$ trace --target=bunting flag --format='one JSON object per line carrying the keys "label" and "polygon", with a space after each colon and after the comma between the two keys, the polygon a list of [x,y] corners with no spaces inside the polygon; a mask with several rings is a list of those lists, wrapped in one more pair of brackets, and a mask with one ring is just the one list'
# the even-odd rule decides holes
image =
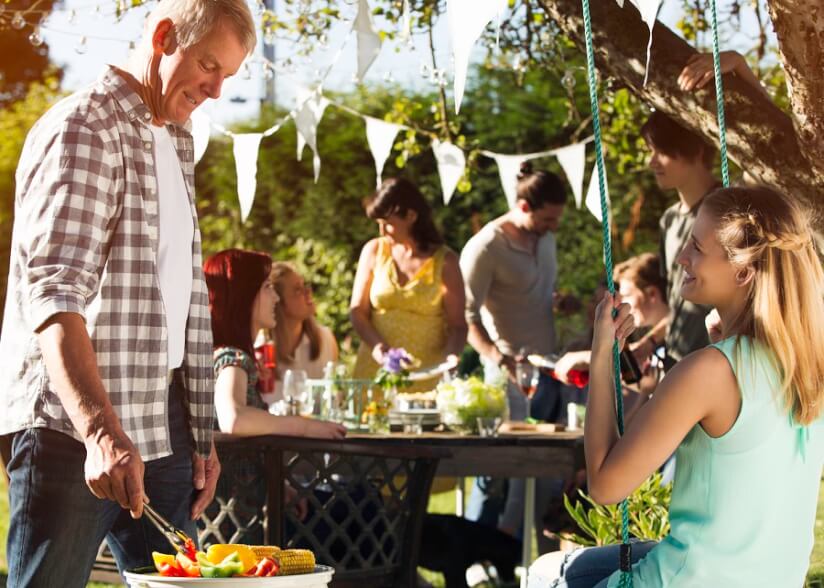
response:
{"label": "bunting flag", "polygon": [[359,0],[357,15],[353,24],[353,29],[356,33],[357,37],[357,78],[359,82],[363,81],[365,75],[367,71],[376,58],[381,48],[381,40],[372,20],[370,7],[367,0]]}
{"label": "bunting flag", "polygon": [[411,37],[411,13],[409,4],[409,0],[403,0],[402,15],[401,22],[402,24],[400,36],[400,40],[404,42],[408,41]]}
{"label": "bunting flag", "polygon": [[255,195],[257,180],[256,181],[258,152],[263,133],[251,133],[247,134],[233,134],[233,150],[236,168],[238,195],[241,211],[241,221],[245,222],[251,210]]}
{"label": "bunting flag", "polygon": [[[593,166],[585,201],[586,207],[595,217],[600,223],[602,220],[602,216],[600,202],[600,194],[597,169],[597,166]],[[605,169],[605,190],[608,208],[610,211],[610,201],[608,183]]]}
{"label": "bunting flag", "polygon": [[209,118],[199,110],[194,110],[191,115],[191,133],[193,137],[194,147],[194,163],[197,164],[204,154],[209,142],[211,129]]}
{"label": "bunting flag", "polygon": [[314,182],[318,181],[321,163],[317,147],[317,129],[329,101],[324,97],[319,88],[313,92],[304,88],[297,91],[297,100],[298,108],[294,117],[297,129],[297,160],[301,161],[304,148],[307,144],[313,152]]}
{"label": "bunting flag", "polygon": [[582,196],[585,170],[586,150],[585,143],[576,143],[556,150],[555,155],[567,178],[572,190],[576,207],[580,209],[582,204]]}
{"label": "bunting flag", "polygon": [[458,183],[464,172],[465,166],[465,157],[463,152],[460,148],[449,142],[442,143],[436,139],[433,138],[432,147],[436,160],[442,188],[444,205],[448,205],[456,188]]}
{"label": "bunting flag", "polygon": [[[649,70],[649,65],[651,58],[651,50],[653,39],[652,34],[654,26],[660,7],[662,0],[629,0],[638,10],[643,21],[647,24],[649,31],[649,36],[646,59],[645,72],[643,85],[646,86]],[[615,0],[622,9],[624,5],[624,0]]]}
{"label": "bunting flag", "polygon": [[450,43],[454,59],[454,97],[456,114],[459,112],[464,92],[471,51],[475,43],[487,25],[492,19],[501,15],[507,6],[507,0],[447,0],[447,9]]}
{"label": "bunting flag", "polygon": [[397,124],[391,123],[372,117],[364,116],[366,127],[367,140],[375,163],[377,178],[377,186],[380,186],[382,179],[382,173],[385,163],[391,152],[397,134],[403,127]]}
{"label": "bunting flag", "polygon": [[508,155],[494,154],[493,156],[497,165],[502,186],[510,208],[514,206],[517,196],[517,180],[521,164],[531,158],[527,155]]}

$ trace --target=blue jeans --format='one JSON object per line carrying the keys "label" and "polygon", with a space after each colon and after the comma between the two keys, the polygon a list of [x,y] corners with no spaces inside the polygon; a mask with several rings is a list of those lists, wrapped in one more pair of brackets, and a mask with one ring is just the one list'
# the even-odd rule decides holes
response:
{"label": "blue jeans", "polygon": [[[145,518],[135,520],[115,502],[97,499],[87,488],[84,475],[85,449],[82,443],[60,432],[35,427],[14,433],[12,444],[12,455],[8,467],[9,479],[10,523],[7,543],[8,585],[18,588],[85,587],[102,540],[106,538],[121,572],[138,567],[152,565],[151,551],[173,552],[168,542]],[[193,494],[190,434],[183,409],[170,390],[170,429],[172,436],[173,455],[145,463],[144,487],[153,507],[192,537],[196,538],[196,526],[188,517]]]}
{"label": "blue jeans", "polygon": [[[610,576],[619,569],[620,545],[609,545],[605,546],[579,549],[566,554],[560,572],[560,576],[554,572],[554,568],[545,572],[541,566],[541,559],[537,560],[530,569],[526,588],[606,588]],[[631,556],[632,565],[636,563],[644,557],[658,543],[653,541],[634,541],[632,545]]]}

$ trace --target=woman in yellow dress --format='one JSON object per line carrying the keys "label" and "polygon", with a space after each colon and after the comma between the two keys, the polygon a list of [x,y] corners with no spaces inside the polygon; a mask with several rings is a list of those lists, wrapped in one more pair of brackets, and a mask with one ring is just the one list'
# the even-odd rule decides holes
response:
{"label": "woman in yellow dress", "polygon": [[[424,369],[441,363],[451,356],[456,360],[463,349],[468,332],[464,314],[465,293],[457,255],[447,247],[432,218],[431,208],[415,185],[405,179],[394,178],[385,180],[367,204],[367,215],[378,222],[380,237],[368,241],[362,249],[354,283],[350,309],[352,323],[362,341],[355,368],[355,378],[373,379],[390,348],[404,348]],[[432,389],[437,383],[436,379],[417,382],[404,391],[424,391]]]}

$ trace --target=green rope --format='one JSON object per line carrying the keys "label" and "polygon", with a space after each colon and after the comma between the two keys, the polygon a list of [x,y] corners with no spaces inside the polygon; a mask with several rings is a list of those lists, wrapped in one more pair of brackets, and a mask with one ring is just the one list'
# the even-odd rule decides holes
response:
{"label": "green rope", "polygon": [[730,183],[729,178],[726,136],[726,129],[723,87],[720,65],[720,54],[718,32],[716,0],[711,0],[711,19],[713,39],[713,54],[715,86],[716,90],[717,116],[719,131],[722,183],[724,187],[728,187]]}
{"label": "green rope", "polygon": [[[613,279],[613,261],[604,165],[600,120],[600,113],[596,83],[589,0],[582,0],[589,89],[593,122],[594,140],[600,199],[602,229],[603,233],[603,250],[606,268],[607,285],[610,293],[615,295],[615,285]],[[620,352],[616,339],[613,343],[613,358],[616,404],[616,417],[620,436],[624,435],[623,403],[620,368]],[[626,499],[621,502],[622,527],[621,532],[623,546],[629,546],[629,524],[628,503]],[[624,568],[621,573],[619,588],[628,588],[632,587],[632,577],[630,572]]]}

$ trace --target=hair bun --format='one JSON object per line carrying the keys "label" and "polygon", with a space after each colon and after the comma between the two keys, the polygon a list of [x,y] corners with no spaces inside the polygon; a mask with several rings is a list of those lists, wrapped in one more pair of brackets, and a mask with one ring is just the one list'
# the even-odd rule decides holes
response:
{"label": "hair bun", "polygon": [[533,168],[531,162],[527,160],[528,161],[524,161],[520,164],[518,178],[519,180],[533,173]]}

